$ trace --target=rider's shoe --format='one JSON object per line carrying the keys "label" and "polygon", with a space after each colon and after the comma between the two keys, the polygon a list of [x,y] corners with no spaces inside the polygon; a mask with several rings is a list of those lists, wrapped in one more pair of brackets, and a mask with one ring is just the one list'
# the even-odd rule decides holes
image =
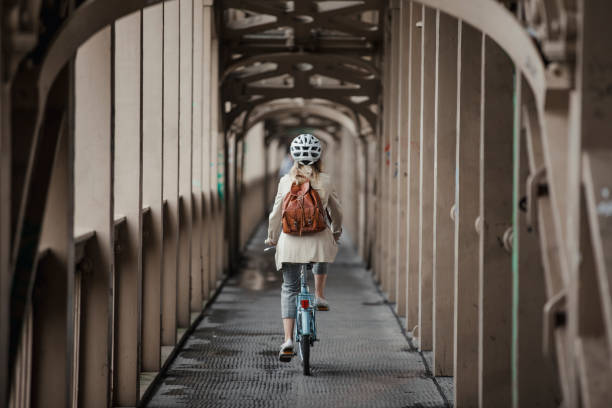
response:
{"label": "rider's shoe", "polygon": [[290,362],[294,354],[294,348],[292,339],[288,339],[288,340],[284,342],[281,346],[279,354],[279,360],[282,362]]}
{"label": "rider's shoe", "polygon": [[329,303],[326,299],[318,297],[316,299],[316,306],[318,311],[329,311],[330,309]]}

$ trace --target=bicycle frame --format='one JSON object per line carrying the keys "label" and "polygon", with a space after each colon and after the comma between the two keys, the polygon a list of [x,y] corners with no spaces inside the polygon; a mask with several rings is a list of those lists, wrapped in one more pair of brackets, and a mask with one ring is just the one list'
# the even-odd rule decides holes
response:
{"label": "bicycle frame", "polygon": [[[316,329],[316,314],[315,295],[309,292],[307,271],[310,264],[300,264],[300,292],[296,298],[297,313],[294,326],[294,340],[298,347],[299,355],[302,360],[304,371],[304,375],[310,375],[310,349],[318,339]],[[265,252],[274,249],[275,247],[264,248]]]}
{"label": "bicycle frame", "polygon": [[[315,295],[309,292],[307,274],[308,265],[303,263],[300,267],[301,290],[297,297],[297,311],[295,335],[296,342],[301,341],[303,335],[310,335],[311,342],[316,341],[316,322],[315,318],[316,314],[315,299]],[[307,302],[307,307],[305,307]]]}

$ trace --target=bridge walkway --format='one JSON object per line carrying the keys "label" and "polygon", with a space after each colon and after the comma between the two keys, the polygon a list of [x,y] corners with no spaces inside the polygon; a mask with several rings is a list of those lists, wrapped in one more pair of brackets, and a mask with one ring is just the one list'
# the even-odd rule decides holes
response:
{"label": "bridge walkway", "polygon": [[241,275],[228,281],[166,371],[146,406],[150,408],[173,407],[364,407],[447,407],[452,399],[452,378],[432,378],[430,356],[415,349],[389,305],[378,290],[359,258],[349,245],[342,245],[336,263],[329,268],[327,295],[333,310],[317,314],[320,339],[311,352],[312,376],[304,378],[298,357],[288,364],[279,362],[277,358],[278,348],[283,339],[280,315],[280,274],[274,270],[272,254],[263,253],[265,230],[263,224],[249,243]]}

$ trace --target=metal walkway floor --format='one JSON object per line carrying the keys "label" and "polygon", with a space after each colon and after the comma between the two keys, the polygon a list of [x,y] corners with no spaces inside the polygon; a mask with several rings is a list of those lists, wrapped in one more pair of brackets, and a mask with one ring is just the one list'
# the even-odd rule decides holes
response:
{"label": "metal walkway floor", "polygon": [[428,356],[417,352],[404,335],[401,326],[354,252],[343,245],[335,264],[330,267],[326,294],[333,310],[316,315],[321,342],[316,343],[311,355],[312,376],[304,378],[298,357],[288,364],[278,362],[277,353],[283,338],[280,316],[280,274],[274,271],[272,254],[262,254],[266,229],[262,226],[250,242],[242,275],[228,282],[166,372],[146,407],[321,407],[448,407],[452,401],[452,378],[432,378]]}

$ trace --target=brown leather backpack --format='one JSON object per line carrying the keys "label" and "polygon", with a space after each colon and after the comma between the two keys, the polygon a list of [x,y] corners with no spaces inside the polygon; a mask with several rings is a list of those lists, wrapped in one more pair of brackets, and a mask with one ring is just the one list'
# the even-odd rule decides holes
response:
{"label": "brown leather backpack", "polygon": [[320,197],[316,190],[312,189],[309,182],[305,182],[300,185],[293,183],[291,189],[283,199],[282,210],[282,218],[283,232],[292,235],[303,235],[322,231],[326,228],[325,213]]}

